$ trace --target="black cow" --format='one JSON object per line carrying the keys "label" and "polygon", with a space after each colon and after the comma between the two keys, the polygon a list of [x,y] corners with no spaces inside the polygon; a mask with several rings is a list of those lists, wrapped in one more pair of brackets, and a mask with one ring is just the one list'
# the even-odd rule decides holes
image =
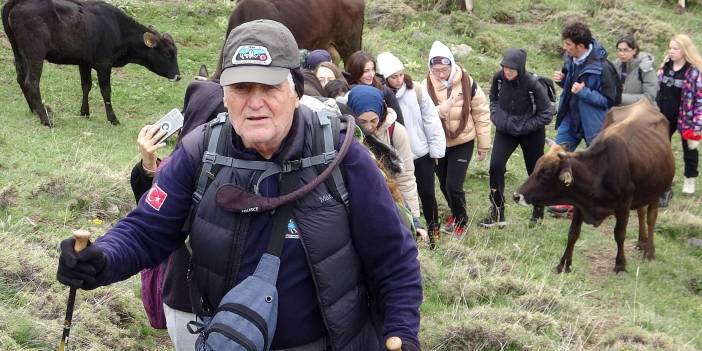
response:
{"label": "black cow", "polygon": [[112,67],[122,67],[129,63],[136,63],[159,75],[169,78],[174,81],[179,79],[180,74],[177,62],[177,50],[172,37],[166,33],[162,35],[153,28],[143,26],[119,9],[107,3],[96,1],[58,0],[8,0],[2,8],[2,19],[4,28],[14,53],[17,79],[31,111],[38,115],[43,125],[52,126],[41,98],[40,81],[44,60],[57,64],[79,65],[83,94],[81,115],[89,116],[88,95],[92,85],[91,69],[95,69],[105,105],[107,118],[113,125],[120,124],[111,105],[110,75]]}
{"label": "black cow", "polygon": [[552,144],[550,151],[538,160],[535,169],[515,195],[515,200],[541,206],[565,203],[574,205],[573,217],[570,227],[567,247],[557,267],[558,272],[569,272],[572,261],[573,248],[579,236],[583,222],[597,226],[610,215],[617,217],[614,232],[617,248],[614,272],[625,271],[626,262],[623,247],[630,210],[636,209],[639,216],[639,247],[644,250],[644,257],[650,260],[655,258],[655,249],[653,237],[658,210],[658,201],[661,194],[670,188],[674,175],[674,160],[668,136],[668,123],[665,117],[651,104],[643,100],[635,104],[625,107],[616,107],[609,111],[602,131],[589,147],[583,151],[567,152],[558,145]]}

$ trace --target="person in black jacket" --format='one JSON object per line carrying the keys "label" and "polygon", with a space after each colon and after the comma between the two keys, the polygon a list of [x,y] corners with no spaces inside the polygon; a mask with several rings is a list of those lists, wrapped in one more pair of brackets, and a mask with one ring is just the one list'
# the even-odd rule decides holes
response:
{"label": "person in black jacket", "polygon": [[[488,228],[496,226],[503,229],[506,225],[504,209],[504,177],[508,158],[519,145],[522,150],[528,174],[532,173],[537,160],[542,156],[545,142],[545,126],[551,121],[553,114],[553,108],[548,98],[545,87],[537,81],[537,77],[525,71],[527,54],[524,49],[510,48],[506,52],[501,63],[502,69],[494,73],[490,94],[490,103],[491,119],[496,129],[489,169],[491,207],[489,215],[478,223],[482,227]],[[531,217],[530,225],[536,224],[543,216],[543,207],[534,206]]]}

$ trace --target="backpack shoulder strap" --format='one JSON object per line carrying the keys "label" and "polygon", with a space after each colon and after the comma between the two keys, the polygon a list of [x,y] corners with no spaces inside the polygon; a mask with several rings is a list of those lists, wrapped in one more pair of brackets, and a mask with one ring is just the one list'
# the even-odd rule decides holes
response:
{"label": "backpack shoulder strap", "polygon": [[423,94],[421,90],[422,88],[421,84],[417,82],[413,82],[413,89],[415,92],[417,99],[417,101],[420,107],[422,106]]}
{"label": "backpack shoulder strap", "polygon": [[202,161],[200,164],[197,179],[196,189],[192,196],[194,206],[198,205],[207,188],[214,178],[213,168],[217,155],[220,154],[225,145],[220,146],[220,140],[224,140],[223,135],[230,128],[222,128],[227,125],[231,125],[227,121],[227,113],[220,113],[216,118],[208,123],[206,127],[205,136],[203,140],[203,147],[204,151]]}
{"label": "backpack shoulder strap", "polygon": [[[321,156],[329,160],[336,156],[335,146],[338,142],[340,133],[342,129],[341,118],[334,110],[328,109],[322,109],[315,112],[313,139],[313,153],[317,158]],[[327,188],[332,196],[338,201],[344,204],[348,211],[349,205],[349,197],[348,192],[345,186],[341,165],[333,170],[332,174],[326,181]],[[328,166],[328,162],[324,162],[313,165],[317,168],[317,173],[321,173]],[[345,131],[349,133],[354,131]]]}

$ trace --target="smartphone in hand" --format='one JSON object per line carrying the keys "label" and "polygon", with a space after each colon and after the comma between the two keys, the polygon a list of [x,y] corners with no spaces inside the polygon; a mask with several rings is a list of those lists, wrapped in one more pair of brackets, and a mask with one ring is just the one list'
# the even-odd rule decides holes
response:
{"label": "smartphone in hand", "polygon": [[167,139],[183,127],[184,118],[179,109],[175,108],[169,112],[156,122],[153,124],[159,127],[162,130],[167,132],[159,141],[159,143],[163,143]]}

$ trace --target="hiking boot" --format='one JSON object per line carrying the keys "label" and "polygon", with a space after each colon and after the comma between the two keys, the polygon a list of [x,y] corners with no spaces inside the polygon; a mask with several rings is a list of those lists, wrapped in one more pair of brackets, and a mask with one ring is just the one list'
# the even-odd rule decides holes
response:
{"label": "hiking boot", "polygon": [[451,233],[454,231],[455,227],[455,218],[453,215],[449,215],[447,218],[446,224],[440,230],[446,233]]}
{"label": "hiking boot", "polygon": [[543,221],[544,213],[544,208],[540,206],[534,206],[532,210],[532,214],[529,223],[528,228],[532,228],[538,224]]}
{"label": "hiking boot", "polygon": [[500,230],[506,227],[507,223],[505,219],[504,210],[498,210],[495,206],[491,206],[490,215],[483,219],[479,221],[478,225],[483,228],[491,228],[497,226]]}
{"label": "hiking boot", "polygon": [[696,178],[689,178],[685,177],[683,186],[682,193],[688,195],[694,194],[695,190],[695,182]]}
{"label": "hiking boot", "polygon": [[434,227],[436,228],[432,228],[429,234],[429,246],[430,250],[434,250],[436,247],[440,239],[440,235],[441,231],[438,227]]}
{"label": "hiking boot", "polygon": [[659,208],[664,208],[668,207],[669,203],[673,196],[673,192],[672,189],[668,189],[662,194],[661,195],[659,199]]}

